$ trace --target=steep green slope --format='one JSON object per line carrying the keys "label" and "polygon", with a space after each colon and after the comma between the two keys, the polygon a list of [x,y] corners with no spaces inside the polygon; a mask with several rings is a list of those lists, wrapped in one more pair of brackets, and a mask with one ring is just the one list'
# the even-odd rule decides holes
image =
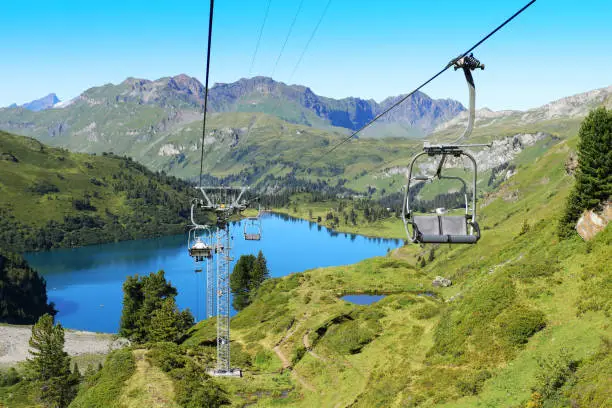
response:
{"label": "steep green slope", "polygon": [[33,139],[0,132],[0,247],[14,252],[64,246],[73,246],[183,232],[187,221],[187,208],[191,198],[191,187],[185,182],[161,173],[153,173],[130,159],[107,155],[103,157],[71,153],[64,149],[50,148]]}
{"label": "steep green slope", "polygon": [[[260,406],[342,406],[360,407],[383,406],[480,406],[515,407],[543,400],[544,406],[605,406],[611,402],[609,373],[612,368],[609,343],[612,332],[609,323],[612,275],[610,271],[612,234],[610,226],[592,242],[586,244],[578,238],[559,242],[556,236],[556,222],[573,179],[565,174],[564,164],[577,139],[558,144],[532,164],[519,166],[518,173],[482,203],[483,238],[476,246],[434,247],[433,259],[423,268],[416,266],[418,257],[428,257],[431,248],[405,247],[390,256],[368,260],[355,265],[312,270],[264,283],[254,303],[231,320],[237,365],[247,370],[244,380],[223,380],[237,407],[247,402]],[[185,344],[193,353],[214,343],[214,321],[206,321],[197,326]],[[388,297],[370,306],[357,306],[338,299],[344,293],[388,293]],[[454,284],[447,288],[433,288],[431,283],[436,274],[451,278]],[[279,395],[277,385],[287,379],[278,370],[279,364],[291,371],[290,382]]]}

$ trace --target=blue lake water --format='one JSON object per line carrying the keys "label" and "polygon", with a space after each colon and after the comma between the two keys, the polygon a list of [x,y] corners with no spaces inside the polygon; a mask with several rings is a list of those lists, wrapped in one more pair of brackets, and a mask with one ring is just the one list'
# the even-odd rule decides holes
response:
{"label": "blue lake water", "polygon": [[[29,263],[45,277],[50,301],[54,301],[59,312],[56,318],[66,328],[112,333],[118,330],[122,306],[122,284],[127,276],[137,274],[142,275],[164,269],[167,278],[178,290],[177,303],[180,308],[190,308],[196,318],[203,319],[205,312],[205,273],[194,273],[194,264],[187,251],[186,235],[177,235],[153,239],[141,240],[24,254]],[[318,267],[351,264],[370,257],[383,255],[402,244],[401,240],[387,240],[334,232],[307,221],[270,214],[262,218],[263,235],[261,241],[244,241],[243,236],[243,221],[232,224],[233,256],[236,261],[242,254],[255,254],[262,249],[272,278]]]}
{"label": "blue lake water", "polygon": [[384,295],[376,295],[358,294],[353,295],[344,295],[341,299],[346,301],[352,303],[360,305],[369,305],[378,301],[385,297]]}

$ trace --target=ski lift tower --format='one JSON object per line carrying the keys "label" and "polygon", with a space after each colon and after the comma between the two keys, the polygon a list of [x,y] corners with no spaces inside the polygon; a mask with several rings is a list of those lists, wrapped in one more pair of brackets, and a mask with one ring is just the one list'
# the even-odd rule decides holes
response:
{"label": "ski lift tower", "polygon": [[[231,368],[230,363],[230,289],[229,285],[231,254],[231,237],[229,225],[230,216],[245,209],[247,205],[247,201],[241,198],[248,188],[244,187],[211,186],[198,188],[204,197],[198,201],[201,208],[214,211],[216,215],[216,224],[217,228],[216,237],[213,248],[217,258],[216,284],[217,316],[217,367],[209,373],[215,376],[223,376],[242,377],[241,369]],[[210,305],[215,295],[212,282],[207,282],[207,305]]]}

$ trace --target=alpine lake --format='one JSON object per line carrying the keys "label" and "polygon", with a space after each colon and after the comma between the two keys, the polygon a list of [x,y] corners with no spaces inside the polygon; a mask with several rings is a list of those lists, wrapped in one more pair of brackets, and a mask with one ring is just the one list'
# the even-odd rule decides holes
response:
{"label": "alpine lake", "polygon": [[[189,308],[197,320],[205,319],[206,273],[195,273],[195,264],[187,249],[187,235],[175,235],[160,238],[122,242],[24,254],[26,260],[46,278],[49,301],[54,302],[58,311],[56,318],[65,328],[110,333],[116,333],[119,328],[123,297],[122,286],[127,276],[136,274],[142,275],[164,270],[166,278],[178,289],[177,303],[180,309]],[[262,238],[258,241],[246,241],[243,236],[244,220],[229,224],[232,238],[232,261],[230,271],[241,255],[250,254],[256,255],[260,249],[266,258],[271,277],[279,277],[313,268],[351,264],[367,258],[384,255],[390,250],[402,246],[402,241],[367,237],[335,232],[311,222],[276,214],[266,214],[261,218]]]}

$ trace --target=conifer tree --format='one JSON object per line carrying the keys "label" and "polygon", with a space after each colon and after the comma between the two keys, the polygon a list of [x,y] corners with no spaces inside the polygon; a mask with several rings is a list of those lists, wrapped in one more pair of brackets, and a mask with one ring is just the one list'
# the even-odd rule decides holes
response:
{"label": "conifer tree", "polygon": [[[127,278],[123,286],[124,295],[122,316],[120,326],[120,334],[137,342],[145,342],[149,340],[150,332],[151,318],[156,311],[162,308],[166,299],[174,299],[177,294],[177,290],[166,280],[164,271],[161,270],[156,273],[152,273],[147,276],[140,277],[137,275]],[[193,318],[189,311],[184,311],[179,317],[183,323],[181,327],[190,322],[193,324]]]}
{"label": "conifer tree", "polygon": [[155,310],[152,315],[150,323],[149,338],[151,341],[160,342],[173,342],[178,340],[180,331],[179,326],[179,313],[175,302],[173,298],[166,298],[160,308]]}
{"label": "conifer tree", "polygon": [[597,208],[601,204],[612,196],[612,110],[607,110],[603,106],[590,112],[582,123],[579,131],[578,158],[578,168],[576,174],[576,183],[568,198],[559,226],[559,237],[569,237],[574,229],[574,225],[584,210]]}
{"label": "conifer tree", "polygon": [[44,405],[50,407],[66,407],[75,396],[78,383],[72,375],[70,368],[70,358],[64,350],[64,329],[60,324],[54,325],[52,315],[44,314],[32,328],[32,335],[29,342],[32,358],[27,360],[27,366],[30,378],[39,384],[40,398]]}

